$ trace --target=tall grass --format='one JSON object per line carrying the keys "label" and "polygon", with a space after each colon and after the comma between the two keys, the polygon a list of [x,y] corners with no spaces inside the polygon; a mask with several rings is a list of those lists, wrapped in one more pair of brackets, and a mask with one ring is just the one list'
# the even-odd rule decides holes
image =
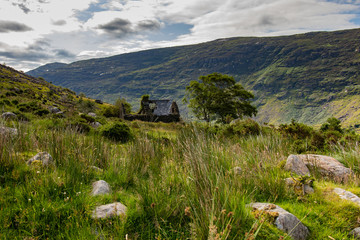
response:
{"label": "tall grass", "polygon": [[[103,138],[96,133],[82,134],[76,129],[64,127],[49,128],[49,124],[36,123],[13,125],[20,130],[18,137],[0,136],[0,215],[0,239],[54,239],[125,239],[125,235],[129,239],[251,239],[257,234],[258,239],[279,239],[283,234],[269,222],[262,222],[261,227],[247,206],[249,202],[262,201],[280,203],[310,225],[313,236],[323,236],[327,234],[333,237],[344,236],[344,226],[348,226],[345,230],[350,230],[356,223],[349,222],[353,215],[337,213],[339,223],[337,228],[331,229],[331,219],[323,214],[310,214],[304,210],[315,201],[322,203],[313,207],[313,212],[322,211],[326,204],[341,212],[341,208],[324,199],[324,195],[318,192],[314,196],[301,199],[285,186],[284,179],[290,175],[281,168],[281,164],[291,152],[290,147],[291,143],[275,132],[254,136],[228,138],[210,133],[194,126],[182,127],[162,124],[160,131],[156,133],[156,126],[137,123],[136,136],[133,140],[125,144],[118,144]],[[102,220],[92,220],[91,215],[92,211],[97,205],[109,203],[119,200],[128,207],[127,217]],[[34,155],[39,151],[47,151],[54,157],[54,165],[47,167],[26,165],[25,161]],[[359,160],[359,149],[357,145],[350,148],[339,148],[331,153],[343,156],[342,160],[347,161],[347,165],[355,167]],[[91,197],[91,183],[100,179],[106,180],[112,186],[112,193],[104,196]],[[312,224],[310,220],[325,221],[322,225]],[[234,173],[234,167],[241,167],[241,174]],[[102,168],[102,172],[95,171],[90,166]]]}

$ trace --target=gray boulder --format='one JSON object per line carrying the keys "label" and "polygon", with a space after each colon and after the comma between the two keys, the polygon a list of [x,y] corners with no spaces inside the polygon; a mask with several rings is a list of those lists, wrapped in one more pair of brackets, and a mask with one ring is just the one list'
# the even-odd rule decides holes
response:
{"label": "gray boulder", "polygon": [[95,113],[91,112],[90,112],[86,115],[88,115],[95,118],[97,115]]}
{"label": "gray boulder", "polygon": [[336,194],[342,199],[354,202],[355,203],[360,206],[360,198],[356,195],[351,192],[345,190],[340,188],[336,188],[332,191]]}
{"label": "gray boulder", "polygon": [[49,111],[54,114],[56,114],[62,111],[57,107],[49,107]]}
{"label": "gray boulder", "polygon": [[15,114],[11,112],[6,112],[2,114],[1,117],[6,120],[12,120],[17,118],[16,114]]}
{"label": "gray boulder", "polygon": [[94,171],[100,173],[104,172],[102,171],[104,170],[100,168],[95,166],[90,166],[89,168]]}
{"label": "gray boulder", "polygon": [[106,218],[111,218],[117,216],[126,216],[127,208],[126,206],[119,202],[117,202],[113,203],[99,206],[93,211],[92,217],[93,219]]}
{"label": "gray boulder", "polygon": [[106,194],[110,193],[110,186],[107,182],[103,180],[101,180],[94,182],[92,185],[93,188],[92,193],[93,196],[99,195]]}
{"label": "gray boulder", "polygon": [[347,168],[337,160],[331,157],[327,156],[311,154],[304,154],[302,155],[291,155],[289,156],[285,165],[285,169],[287,170],[303,176],[306,175],[310,175],[310,170],[316,171],[322,176],[330,179],[337,182],[343,182],[347,181],[352,172],[349,168]]}
{"label": "gray boulder", "polygon": [[353,229],[350,233],[349,235],[354,238],[356,239],[360,239],[360,227],[356,227],[358,228]]}
{"label": "gray boulder", "polygon": [[14,137],[18,135],[18,130],[14,128],[4,127],[0,127],[0,135],[6,135],[12,137]]}
{"label": "gray boulder", "polygon": [[51,155],[49,153],[45,152],[39,152],[33,157],[27,161],[28,166],[29,165],[33,164],[37,162],[41,162],[43,166],[50,166],[48,165],[53,164],[53,159]]}
{"label": "gray boulder", "polygon": [[97,128],[101,126],[102,125],[98,122],[93,122],[89,124],[91,125],[89,126],[91,126],[96,129]]}
{"label": "gray boulder", "polygon": [[289,235],[295,240],[304,240],[308,237],[309,233],[309,231],[307,227],[295,216],[287,211],[276,205],[268,203],[253,203],[249,205],[255,210],[278,214],[278,215],[275,220],[275,224],[277,228],[285,232]]}

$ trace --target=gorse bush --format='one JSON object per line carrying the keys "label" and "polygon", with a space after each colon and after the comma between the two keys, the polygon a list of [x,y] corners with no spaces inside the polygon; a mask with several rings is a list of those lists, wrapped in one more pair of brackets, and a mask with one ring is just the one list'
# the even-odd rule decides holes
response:
{"label": "gorse bush", "polygon": [[132,134],[130,128],[125,123],[121,122],[116,122],[114,123],[113,123],[103,126],[101,130],[101,135],[111,140],[116,141],[123,143],[127,142],[128,141],[132,138]]}

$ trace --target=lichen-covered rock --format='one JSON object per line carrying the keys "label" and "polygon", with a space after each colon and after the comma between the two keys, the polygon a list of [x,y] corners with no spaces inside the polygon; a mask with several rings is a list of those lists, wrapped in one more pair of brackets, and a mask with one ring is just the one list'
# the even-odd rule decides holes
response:
{"label": "lichen-covered rock", "polygon": [[360,227],[358,227],[354,229],[349,233],[350,236],[356,239],[360,239]]}
{"label": "lichen-covered rock", "polygon": [[327,156],[311,154],[304,154],[302,155],[290,155],[287,160],[285,167],[285,169],[293,172],[299,175],[310,175],[310,170],[318,172],[321,176],[326,177],[334,181],[338,182],[342,182],[347,181],[352,172],[349,168],[347,168],[337,160],[331,157]]}
{"label": "lichen-covered rock", "polygon": [[309,231],[307,227],[295,216],[287,211],[276,205],[268,203],[253,203],[249,205],[255,210],[273,213],[275,213],[278,215],[275,220],[275,224],[277,228],[285,232],[289,235],[295,240],[305,240],[309,234]]}
{"label": "lichen-covered rock", "polygon": [[291,171],[296,174],[299,175],[303,176],[306,175],[310,176],[310,172],[308,168],[300,155],[290,155],[287,160],[285,166],[285,170]]}
{"label": "lichen-covered rock", "polygon": [[351,192],[345,190],[340,188],[336,188],[332,191],[336,194],[342,199],[351,201],[359,205],[360,207],[360,198],[356,195]]}
{"label": "lichen-covered rock", "polygon": [[0,135],[7,135],[11,137],[14,137],[18,135],[18,130],[14,128],[4,127],[0,127]]}
{"label": "lichen-covered rock", "polygon": [[30,165],[35,162],[41,162],[43,166],[50,166],[48,165],[53,164],[53,159],[51,155],[49,153],[45,152],[40,152],[26,162],[28,163],[26,164]]}
{"label": "lichen-covered rock", "polygon": [[92,185],[93,188],[92,193],[93,196],[99,195],[111,193],[109,192],[111,191],[110,186],[107,182],[103,180],[101,180],[94,182]]}
{"label": "lichen-covered rock", "polygon": [[12,120],[17,118],[16,114],[15,114],[11,112],[6,112],[2,114],[1,117],[6,120]]}
{"label": "lichen-covered rock", "polygon": [[96,219],[103,218],[111,218],[117,216],[126,216],[127,208],[126,206],[119,202],[115,202],[115,203],[108,204],[99,206],[93,211],[92,218]]}

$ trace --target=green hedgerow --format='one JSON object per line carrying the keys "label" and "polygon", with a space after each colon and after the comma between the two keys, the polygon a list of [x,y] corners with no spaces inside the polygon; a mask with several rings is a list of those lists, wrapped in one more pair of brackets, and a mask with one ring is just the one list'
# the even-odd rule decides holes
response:
{"label": "green hedgerow", "polygon": [[111,140],[116,141],[123,143],[127,142],[128,141],[132,138],[131,130],[130,129],[125,123],[120,122],[117,122],[107,125],[104,126],[101,131],[101,135]]}

